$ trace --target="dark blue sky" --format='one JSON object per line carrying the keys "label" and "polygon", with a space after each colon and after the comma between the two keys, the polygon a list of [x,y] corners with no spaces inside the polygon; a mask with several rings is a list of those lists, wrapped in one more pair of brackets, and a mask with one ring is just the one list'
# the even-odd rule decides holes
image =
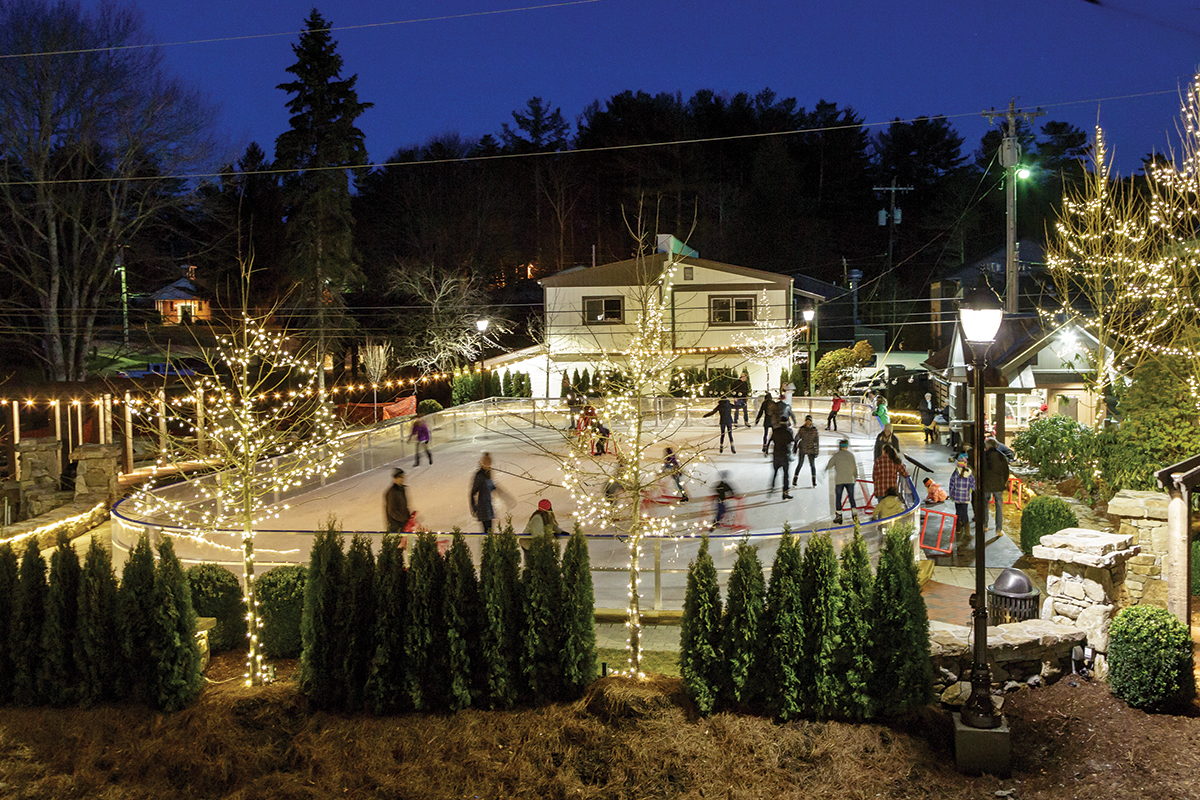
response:
{"label": "dark blue sky", "polygon": [[[773,0],[594,0],[534,9],[548,0],[342,0],[317,6],[334,27],[375,25],[333,33],[348,74],[357,73],[360,99],[376,105],[359,119],[371,158],[381,162],[398,149],[453,130],[471,138],[497,131],[534,94],[558,106],[572,123],[588,103],[627,90],[680,92],[685,99],[700,88],[753,94],[766,86],[810,109],[822,99],[853,107],[869,125],[920,115],[946,114],[972,151],[988,126],[978,112],[1016,98],[1020,107],[1043,107],[1049,118],[1067,120],[1090,132],[1099,114],[1124,175],[1136,170],[1144,153],[1167,148],[1178,112],[1178,87],[1187,84],[1200,61],[1200,6],[1160,0],[998,0],[994,2]],[[288,79],[295,33],[283,36],[166,46],[167,64],[220,105],[220,127],[235,155],[254,139],[272,156],[274,139],[287,128],[286,94],[274,87]],[[153,38],[161,42],[293,32],[302,28],[312,2],[223,0],[195,2],[137,0]]]}

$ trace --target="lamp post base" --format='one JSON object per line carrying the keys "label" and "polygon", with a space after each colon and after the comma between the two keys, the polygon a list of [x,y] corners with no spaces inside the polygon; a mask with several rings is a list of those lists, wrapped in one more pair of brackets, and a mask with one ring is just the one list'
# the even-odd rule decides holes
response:
{"label": "lamp post base", "polygon": [[992,728],[978,728],[967,725],[959,713],[952,713],[955,729],[955,748],[956,766],[959,772],[968,775],[988,774],[1003,778],[1009,777],[1011,773],[1011,744],[1009,727],[1002,717],[996,716],[1000,726]]}

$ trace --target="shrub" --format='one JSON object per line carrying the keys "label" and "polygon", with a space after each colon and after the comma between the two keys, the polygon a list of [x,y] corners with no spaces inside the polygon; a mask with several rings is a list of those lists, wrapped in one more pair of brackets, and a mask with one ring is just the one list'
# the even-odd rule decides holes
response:
{"label": "shrub", "polygon": [[696,706],[699,713],[706,716],[714,711],[724,682],[721,643],[721,602],[717,573],[709,549],[709,541],[706,535],[702,540],[699,553],[689,565],[680,635],[680,671],[685,690]]}
{"label": "shrub", "polygon": [[827,718],[833,714],[837,705],[835,694],[837,686],[834,673],[835,628],[840,606],[837,559],[829,533],[812,535],[804,551],[797,582],[800,622],[802,659],[797,674],[802,704],[805,713],[812,717]]}
{"label": "shrub", "polygon": [[92,536],[83,567],[79,597],[78,644],[75,654],[80,677],[80,700],[85,707],[116,698],[118,690],[117,681],[120,671],[121,657],[117,608],[117,585],[109,552]]}
{"label": "shrub", "polygon": [[367,685],[367,705],[377,714],[395,713],[403,708],[404,662],[404,627],[407,600],[406,573],[401,548],[402,536],[394,533],[383,535],[380,553],[376,563],[375,576],[376,616],[375,650],[372,657],[371,672]]}
{"label": "shrub", "polygon": [[803,621],[805,604],[801,589],[803,578],[803,553],[800,545],[786,524],[776,552],[767,595],[764,625],[769,642],[764,668],[768,676],[769,695],[766,704],[773,714],[784,720],[794,719],[803,713],[806,689],[802,682],[804,673],[812,671],[806,663],[810,657],[804,650],[805,629]]}
{"label": "shrub", "polygon": [[0,706],[11,702],[15,666],[14,653],[15,649],[14,632],[14,605],[19,586],[18,573],[18,566],[16,554],[8,542],[0,543]]}
{"label": "shrub", "polygon": [[177,711],[189,705],[199,694],[203,687],[199,646],[196,637],[197,618],[192,606],[187,578],[174,551],[171,538],[164,536],[159,545],[159,559],[154,578],[152,620],[149,644],[151,659],[149,679],[150,697],[154,706],[162,711]]}
{"label": "shrub", "polygon": [[195,565],[186,571],[192,595],[193,606],[198,616],[216,618],[216,623],[209,635],[210,652],[221,652],[245,645],[246,638],[245,604],[240,584],[232,572],[220,565],[207,563]]}
{"label": "shrub", "polygon": [[339,615],[339,590],[343,577],[344,563],[343,538],[338,521],[331,516],[316,533],[310,555],[308,571],[303,583],[303,608],[300,631],[302,649],[299,676],[300,689],[317,705],[328,708],[340,708],[344,696],[343,659],[345,651]]}
{"label": "shrub", "polygon": [[13,698],[18,705],[35,705],[42,700],[39,677],[42,664],[42,637],[48,588],[46,580],[46,564],[38,547],[36,537],[31,537],[28,541],[20,562],[18,591],[15,599],[12,637],[15,665]]}
{"label": "shrub", "polygon": [[455,528],[447,560],[447,576],[444,611],[449,669],[449,702],[452,710],[460,710],[473,704],[480,697],[480,622],[481,614],[479,584],[468,548],[460,530]]}
{"label": "shrub", "polygon": [[366,685],[375,648],[375,565],[369,536],[357,532],[353,537],[346,558],[342,584],[340,590],[338,615],[343,627],[342,639],[345,644],[344,656],[345,696],[343,707],[346,711],[356,712],[363,707]]}
{"label": "shrub", "polygon": [[301,655],[303,647],[302,624],[304,613],[308,571],[301,565],[283,565],[271,569],[256,578],[260,616],[260,631],[265,656],[276,658],[295,658]]}
{"label": "shrub", "polygon": [[563,692],[562,649],[563,624],[562,613],[563,586],[557,544],[552,537],[535,536],[528,552],[523,578],[524,614],[526,628],[521,662],[522,670],[532,695],[537,700],[560,698]]}
{"label": "shrub", "polygon": [[1038,470],[1041,476],[1049,480],[1059,480],[1072,475],[1089,478],[1092,470],[1091,462],[1096,449],[1095,435],[1091,429],[1066,416],[1055,414],[1031,421],[1027,429],[1019,433],[1014,440],[1013,446],[1019,457]]}
{"label": "shrub", "polygon": [[860,532],[856,530],[855,537],[843,547],[838,575],[841,600],[841,609],[836,624],[835,679],[838,684],[834,694],[837,700],[836,715],[853,720],[862,720],[870,717],[872,712],[869,690],[871,679],[870,633],[870,614],[873,580],[866,543]]}
{"label": "shrub", "polygon": [[932,699],[932,670],[929,655],[929,629],[927,612],[920,588],[910,538],[913,532],[912,524],[894,524],[886,533],[873,590],[871,609],[871,652],[875,660],[870,687],[871,699],[879,714],[886,716],[900,715],[930,703]]}
{"label": "shrub", "polygon": [[42,635],[43,662],[41,676],[43,699],[53,706],[63,706],[76,701],[79,679],[74,650],[77,637],[81,567],[78,556],[65,533],[61,533],[51,558],[45,619]]}
{"label": "shrub", "polygon": [[1020,536],[1022,550],[1027,554],[1031,553],[1034,546],[1038,544],[1042,536],[1055,533],[1065,528],[1078,526],[1077,516],[1065,501],[1058,497],[1048,496],[1040,496],[1032,499],[1024,507],[1022,514]]}
{"label": "shrub", "polygon": [[148,667],[151,661],[150,647],[151,621],[153,615],[155,562],[148,535],[143,531],[123,567],[121,586],[118,593],[118,611],[121,643],[124,655],[125,673],[119,680],[127,693],[140,700],[149,701],[148,686]]}
{"label": "shrub", "polygon": [[416,537],[408,572],[408,588],[407,617],[405,626],[406,684],[409,697],[414,708],[420,712],[443,706],[447,699],[447,683],[448,659],[444,612],[446,585],[446,562],[439,552],[435,534],[422,532]]}
{"label": "shrub", "polygon": [[1124,608],[1111,624],[1108,655],[1109,663],[1109,683],[1114,695],[1136,708],[1152,711],[1176,708],[1191,700],[1195,692],[1192,662],[1192,644],[1188,627],[1165,609],[1141,605]]}
{"label": "shrub", "polygon": [[417,403],[417,412],[421,414],[432,414],[442,411],[443,407],[440,402],[432,398],[427,398]]}
{"label": "shrub", "polygon": [[484,626],[482,634],[481,655],[485,677],[487,702],[492,708],[512,708],[522,692],[523,682],[520,665],[524,634],[522,588],[520,581],[520,551],[510,522],[501,536],[485,536],[482,547],[480,586]]}
{"label": "shrub", "polygon": [[728,583],[728,599],[722,626],[723,649],[728,662],[727,689],[729,697],[736,703],[751,706],[760,701],[765,687],[762,673],[764,665],[762,634],[766,604],[764,575],[756,546],[751,545],[748,539],[743,539],[737,547],[736,559]]}
{"label": "shrub", "polygon": [[594,592],[587,541],[577,521],[564,553],[562,564],[564,608],[563,613],[563,653],[564,687],[569,697],[577,697],[596,677],[596,648],[594,614]]}
{"label": "shrub", "polygon": [[1191,591],[1192,595],[1200,595],[1200,539],[1196,539],[1191,542]]}

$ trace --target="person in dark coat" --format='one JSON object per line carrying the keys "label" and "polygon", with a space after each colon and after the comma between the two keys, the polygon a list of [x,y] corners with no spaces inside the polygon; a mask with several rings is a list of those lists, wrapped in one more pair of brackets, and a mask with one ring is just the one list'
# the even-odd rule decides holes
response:
{"label": "person in dark coat", "polygon": [[931,393],[926,393],[919,404],[918,408],[924,432],[924,442],[929,442],[938,443],[939,439],[935,425],[935,421],[937,414],[937,407]]}
{"label": "person in dark coat", "polygon": [[980,481],[981,489],[984,495],[984,528],[988,526],[988,501],[993,501],[995,505],[996,533],[1002,533],[1004,496],[1007,486],[1010,472],[1008,459],[999,447],[999,442],[990,436],[986,441],[986,447],[983,458],[983,470]]}
{"label": "person in dark coat", "polygon": [[479,520],[485,534],[491,534],[495,515],[492,500],[492,494],[498,492],[511,503],[511,498],[496,486],[493,480],[491,471],[492,461],[490,453],[484,452],[480,460],[479,467],[474,476],[470,492],[469,499],[471,513]]}
{"label": "person in dark coat", "polygon": [[809,459],[813,487],[817,484],[816,475],[815,459],[819,452],[819,431],[813,423],[811,415],[805,415],[804,424],[796,430],[795,449],[800,456],[791,485],[796,486],[805,457]]}
{"label": "person in dark coat", "polygon": [[403,469],[398,468],[393,471],[392,484],[385,494],[385,514],[388,533],[402,532],[407,525],[411,515],[404,480],[405,473]]}
{"label": "person in dark coat", "polygon": [[773,420],[774,416],[774,407],[776,404],[770,392],[765,392],[756,415],[754,424],[758,424],[761,420],[764,426],[763,442],[762,451],[765,456],[767,453],[772,429],[774,424]]}
{"label": "person in dark coat", "polygon": [[721,398],[713,409],[704,415],[705,418],[718,414],[720,429],[720,439],[719,452],[723,452],[726,434],[728,434],[731,453],[736,453],[732,437],[733,433],[733,428],[732,407],[728,398]]}
{"label": "person in dark coat", "polygon": [[897,454],[900,453],[900,442],[891,424],[886,424],[877,436],[874,446],[874,458],[878,459],[883,452],[885,445],[890,445]]}
{"label": "person in dark coat", "polygon": [[747,371],[743,370],[738,378],[734,383],[733,390],[734,400],[732,404],[733,410],[733,421],[735,426],[737,423],[738,411],[740,410],[742,414],[745,427],[750,427],[748,412],[749,380]]}
{"label": "person in dark coat", "polygon": [[793,440],[793,435],[790,427],[785,424],[772,429],[772,442],[774,449],[772,478],[769,493],[773,493],[776,475],[782,470],[783,474],[782,497],[785,501],[792,498],[788,492],[789,486],[789,470]]}

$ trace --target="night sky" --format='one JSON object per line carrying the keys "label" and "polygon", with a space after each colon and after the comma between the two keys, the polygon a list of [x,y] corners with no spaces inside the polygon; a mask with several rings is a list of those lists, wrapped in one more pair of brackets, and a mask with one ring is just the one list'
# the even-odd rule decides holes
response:
{"label": "night sky", "polygon": [[[357,73],[360,100],[376,104],[358,120],[372,161],[383,161],[400,147],[419,144],[438,134],[455,131],[469,138],[493,133],[535,94],[558,106],[572,125],[588,103],[628,90],[681,93],[685,100],[700,88],[753,94],[766,87],[810,110],[821,99],[852,107],[871,126],[922,115],[947,115],[971,153],[988,127],[980,111],[1005,108],[1013,96],[1021,108],[1043,107],[1049,119],[1067,120],[1090,132],[1098,120],[1105,128],[1122,174],[1138,171],[1143,154],[1167,149],[1179,110],[1178,89],[1189,82],[1200,60],[1200,5],[1159,0],[1000,0],[996,2],[773,0],[570,0],[550,6],[545,0],[415,0],[403,4],[379,0],[342,0],[317,6],[333,27],[372,26],[334,31],[346,75]],[[173,44],[164,48],[168,67],[210,96],[220,109],[219,126],[234,159],[254,139],[272,156],[275,138],[287,128],[286,94],[274,87],[292,77],[284,71],[295,60],[291,49],[312,2],[137,0],[153,40],[163,43],[230,37],[257,37],[231,41]]]}

